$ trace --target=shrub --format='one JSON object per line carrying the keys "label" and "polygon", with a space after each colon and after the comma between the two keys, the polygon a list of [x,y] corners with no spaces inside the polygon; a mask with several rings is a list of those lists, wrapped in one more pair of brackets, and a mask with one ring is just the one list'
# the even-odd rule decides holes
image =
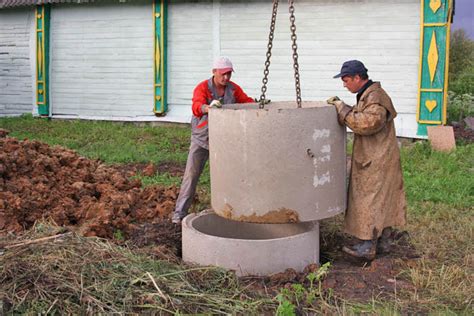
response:
{"label": "shrub", "polygon": [[469,93],[474,95],[474,41],[468,38],[467,33],[462,29],[452,32],[450,39],[450,50],[449,73],[449,91],[452,91],[458,94],[464,94]]}
{"label": "shrub", "polygon": [[474,95],[467,93],[463,94],[459,94],[449,91],[448,98],[448,108],[447,106],[448,114],[448,123],[452,123],[454,120],[461,123],[463,119],[470,116],[474,116]]}

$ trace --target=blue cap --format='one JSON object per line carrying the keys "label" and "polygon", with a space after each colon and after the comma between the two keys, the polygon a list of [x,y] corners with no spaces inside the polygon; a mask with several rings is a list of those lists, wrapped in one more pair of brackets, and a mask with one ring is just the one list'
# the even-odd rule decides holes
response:
{"label": "blue cap", "polygon": [[366,75],[368,70],[361,61],[355,60],[350,60],[343,63],[340,73],[334,76],[333,78],[337,78],[342,77],[349,75],[349,76],[360,75]]}

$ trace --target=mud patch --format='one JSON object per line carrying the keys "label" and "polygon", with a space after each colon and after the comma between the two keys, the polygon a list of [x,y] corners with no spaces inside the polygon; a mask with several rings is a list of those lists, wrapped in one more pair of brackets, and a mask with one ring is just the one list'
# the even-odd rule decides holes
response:
{"label": "mud patch", "polygon": [[299,217],[296,211],[284,208],[281,208],[277,210],[270,211],[265,214],[260,216],[255,213],[252,215],[248,215],[234,216],[232,205],[226,204],[224,209],[219,212],[216,211],[217,214],[228,219],[237,221],[253,223],[279,224],[286,223],[295,223],[299,222]]}
{"label": "mud patch", "polygon": [[[332,227],[328,227],[327,222],[342,228],[342,215],[335,218],[323,221],[321,225],[321,263],[330,262],[329,273],[321,280],[321,288],[326,294],[330,292],[332,297],[337,300],[353,300],[361,302],[370,302],[374,297],[387,299],[395,297],[397,291],[406,290],[414,290],[411,282],[398,276],[403,266],[417,259],[418,255],[415,249],[411,244],[407,233],[394,230],[392,234],[393,241],[390,253],[377,255],[376,259],[371,262],[355,260],[344,255],[340,249],[345,245],[354,242],[351,238]],[[263,294],[277,295],[283,287],[293,292],[292,284],[302,284],[307,288],[311,285],[308,277],[310,273],[318,271],[319,266],[314,263],[305,268],[301,274],[292,269],[288,269],[281,273],[263,277],[250,276],[241,278],[242,282],[253,291]]]}

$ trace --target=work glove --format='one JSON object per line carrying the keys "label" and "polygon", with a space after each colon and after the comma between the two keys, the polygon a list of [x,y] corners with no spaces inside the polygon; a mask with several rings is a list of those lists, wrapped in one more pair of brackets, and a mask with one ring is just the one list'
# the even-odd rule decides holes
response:
{"label": "work glove", "polygon": [[327,103],[330,104],[334,105],[338,113],[344,108],[345,104],[342,100],[339,99],[339,97],[335,96],[332,97],[326,100]]}
{"label": "work glove", "polygon": [[337,114],[338,114],[338,121],[340,125],[344,126],[345,124],[345,118],[351,110],[351,107],[347,105],[341,100],[336,96],[334,96],[326,100],[327,103],[335,106]]}
{"label": "work glove", "polygon": [[337,100],[338,101],[342,101],[338,98],[340,97],[335,96],[331,97],[325,101],[329,104],[336,105]]}
{"label": "work glove", "polygon": [[218,100],[213,100],[209,105],[209,107],[222,108],[222,103]]}

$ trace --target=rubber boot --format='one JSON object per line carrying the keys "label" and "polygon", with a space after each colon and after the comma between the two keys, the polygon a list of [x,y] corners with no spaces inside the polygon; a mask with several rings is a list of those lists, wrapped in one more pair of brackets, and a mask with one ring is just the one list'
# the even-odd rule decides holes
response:
{"label": "rubber boot", "polygon": [[343,246],[342,251],[354,257],[368,260],[370,261],[374,259],[376,254],[376,245],[377,243],[371,240],[361,240],[359,243],[353,246]]}
{"label": "rubber boot", "polygon": [[391,227],[386,227],[382,232],[382,234],[378,239],[376,251],[379,254],[383,254],[388,253],[390,252],[393,241],[392,234],[393,231]]}

